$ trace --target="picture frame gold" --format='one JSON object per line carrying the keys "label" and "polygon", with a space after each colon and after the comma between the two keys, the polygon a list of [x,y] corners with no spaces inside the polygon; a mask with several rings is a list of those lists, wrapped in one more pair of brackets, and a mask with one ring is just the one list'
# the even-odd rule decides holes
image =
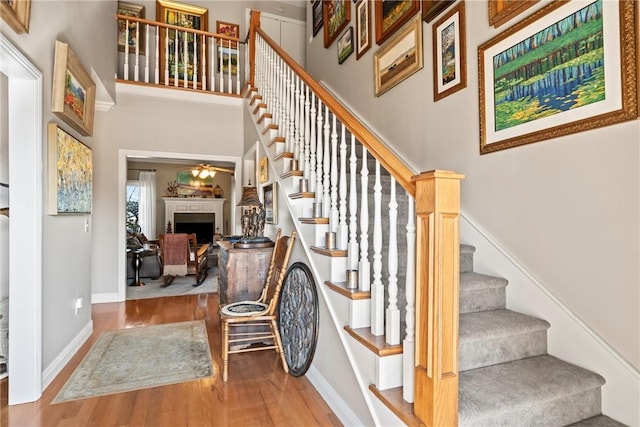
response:
{"label": "picture frame gold", "polygon": [[93,132],[96,86],[88,73],[67,43],[56,40],[55,44],[54,67],[52,81],[52,112],[54,113],[83,136],[91,136]]}
{"label": "picture frame gold", "polygon": [[380,45],[388,39],[416,14],[420,11],[420,0],[403,0],[390,2],[378,1],[374,2],[375,8],[376,43]]}
{"label": "picture frame gold", "polygon": [[[239,24],[236,24],[217,20],[216,23],[216,33],[218,34],[236,38],[240,38],[240,28]],[[237,42],[233,42],[225,41],[222,46],[233,48],[237,48]]]}
{"label": "picture frame gold", "polygon": [[466,87],[467,83],[466,60],[466,32],[465,3],[461,1],[432,25],[433,59],[433,76],[434,102],[439,100]]}
{"label": "picture frame gold", "polygon": [[371,19],[371,10],[372,4],[371,0],[359,0],[355,7],[356,13],[356,20],[355,24],[356,30],[356,41],[355,45],[356,51],[356,59],[358,60],[366,52],[371,48],[372,42]]}
{"label": "picture frame gold", "polygon": [[381,95],[407,78],[418,71],[423,68],[422,29],[422,23],[420,14],[415,16],[382,47],[374,54],[374,72],[375,96]]}
{"label": "picture frame gold", "polygon": [[[191,85],[194,80],[194,73],[197,77],[197,87],[201,89],[203,71],[208,78],[208,70],[203,70],[203,63],[209,64],[209,55],[207,50],[205,62],[200,57],[200,51],[196,70],[193,66],[194,52],[194,36],[191,32],[187,36],[187,53],[183,52],[184,47],[184,33],[178,30],[178,55],[177,59],[178,71],[176,76],[176,62],[174,45],[175,41],[175,30],[160,28],[159,46],[160,80],[174,84],[176,77],[180,86],[184,85],[186,79]],[[208,9],[201,7],[169,0],[156,0],[156,20],[161,23],[179,26],[195,30],[208,31]],[[168,61],[168,75],[165,76],[165,61]],[[168,47],[165,40],[168,31]],[[168,59],[165,56],[165,51],[167,46]],[[197,46],[202,46],[201,41],[198,41]]]}
{"label": "picture frame gold", "polygon": [[540,0],[489,0],[488,2],[489,24],[495,28],[500,26],[526,10],[535,4]]}
{"label": "picture frame gold", "polygon": [[92,209],[92,186],[93,172],[92,149],[62,129],[54,122],[50,122],[47,127],[48,141],[48,211],[50,215],[67,214],[90,214]]}
{"label": "picture frame gold", "polygon": [[263,187],[263,207],[265,211],[265,223],[272,224],[277,224],[277,212],[278,214],[277,202],[278,198],[277,193],[277,183],[273,182],[264,186]]}
{"label": "picture frame gold", "polygon": [[29,33],[30,14],[31,0],[0,0],[0,15],[2,18],[17,34]]}
{"label": "picture frame gold", "polygon": [[258,167],[258,177],[259,183],[264,183],[268,181],[268,157],[264,157],[259,160]]}
{"label": "picture frame gold", "polygon": [[422,12],[423,20],[428,23],[430,22],[437,16],[453,3],[456,1],[454,0],[422,0]]}
{"label": "picture frame gold", "polygon": [[[128,42],[129,46],[129,53],[135,53],[136,43],[138,46],[138,52],[141,56],[145,54],[146,36],[143,26],[140,26],[138,33],[139,40],[136,40],[136,30],[139,26],[138,22],[129,21],[129,38]],[[122,1],[118,1],[117,14],[124,15],[144,19],[145,17],[145,8],[143,5]],[[118,19],[118,51],[125,52],[126,25],[126,21],[123,19]]]}
{"label": "picture frame gold", "polygon": [[[622,1],[598,1],[588,4],[581,2],[553,2],[478,47],[479,75],[480,154],[484,154],[632,120],[638,118],[638,70],[636,5],[632,2]],[[572,67],[579,71],[580,77],[568,80],[555,78],[567,72],[566,67]],[[589,44],[578,52],[573,48],[589,37]],[[566,56],[563,52],[574,52],[571,62],[558,61]],[[549,43],[553,43],[555,55],[551,56],[545,53]],[[527,79],[523,80],[518,70],[527,70]],[[553,62],[543,67],[537,67],[541,60]],[[589,26],[585,25],[583,16],[589,16]]]}
{"label": "picture frame gold", "polygon": [[324,29],[324,47],[328,48],[332,43],[346,27],[350,21],[351,3],[347,0],[325,0],[327,1],[322,1]]}

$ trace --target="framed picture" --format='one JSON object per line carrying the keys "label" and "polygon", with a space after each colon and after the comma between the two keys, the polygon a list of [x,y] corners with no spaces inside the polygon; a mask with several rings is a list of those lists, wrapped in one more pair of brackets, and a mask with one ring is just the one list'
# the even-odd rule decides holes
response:
{"label": "framed picture", "polygon": [[263,189],[263,195],[265,214],[265,222],[269,224],[277,224],[277,183],[271,183],[264,186]]}
{"label": "framed picture", "polygon": [[48,175],[49,189],[48,193],[49,203],[49,213],[53,215],[62,214],[86,214],[91,213],[92,205],[92,150],[52,122],[48,124]]}
{"label": "framed picture", "polygon": [[414,15],[420,10],[420,1],[416,0],[404,0],[394,1],[386,0],[384,1],[375,1],[375,8],[376,43],[380,45],[390,37],[404,24]]}
{"label": "framed picture", "polygon": [[264,157],[259,160],[258,167],[258,178],[260,183],[263,183],[268,181],[268,157]]}
{"label": "framed picture", "polygon": [[554,2],[479,47],[480,150],[482,154],[630,120],[638,117],[636,29],[634,2],[597,0],[592,3],[576,2]]}
{"label": "framed picture", "polygon": [[349,27],[345,32],[339,39],[337,44],[338,58],[338,63],[341,64],[352,54],[354,50],[353,35],[353,27]]}
{"label": "framed picture", "polygon": [[466,67],[465,2],[460,2],[432,26],[433,38],[433,67],[434,89],[434,102],[466,87],[467,80]]}
{"label": "framed picture", "polygon": [[532,6],[540,0],[488,0],[489,24],[496,28],[508,21]]}
{"label": "framed picture", "polygon": [[312,5],[313,25],[313,36],[315,37],[320,30],[323,26],[323,9],[322,4],[324,3],[320,0],[315,0]]}
{"label": "framed picture", "polygon": [[325,1],[321,1],[323,9],[324,33],[324,47],[328,48],[331,44],[348,24],[350,20],[351,3],[347,0],[327,0]]}
{"label": "framed picture", "polygon": [[[134,54],[137,44],[139,54],[145,54],[145,33],[143,25],[138,26],[139,22],[128,21],[128,38],[126,29],[127,25],[127,21],[119,18],[118,23],[118,51],[125,51],[125,45],[128,40],[129,52]],[[118,2],[117,14],[129,16],[136,18],[145,18],[145,7],[141,5],[122,1]],[[136,35],[136,31],[139,26],[138,35]]]}
{"label": "framed picture", "polygon": [[[194,82],[194,75],[198,75],[197,86],[201,88],[203,71],[202,65],[204,61],[200,58],[201,52],[199,50],[197,69],[194,68],[195,49],[202,47],[201,38],[196,39],[195,34],[178,31],[177,38],[177,46],[173,46],[176,42],[176,30],[161,28],[159,40],[160,80],[164,81],[167,77],[171,85],[177,77],[179,84],[183,85],[185,79],[190,82]],[[200,7],[167,0],[156,0],[156,20],[159,22],[196,30],[208,31],[208,9]],[[165,68],[168,68],[168,76],[165,75]],[[186,37],[186,51],[184,46]],[[165,49],[168,53],[165,58]],[[208,58],[205,63],[209,63]]]}
{"label": "framed picture", "polygon": [[[236,38],[240,38],[240,29],[239,24],[235,24],[221,21],[216,21],[216,33],[218,34]],[[227,46],[234,48],[237,48],[237,42],[226,42],[222,45]]]}
{"label": "framed picture", "polygon": [[213,177],[209,176],[204,178],[194,177],[190,170],[185,172],[176,172],[176,186],[177,196],[188,197],[213,197]]}
{"label": "framed picture", "polygon": [[238,49],[236,49],[218,46],[218,60],[217,71],[218,73],[222,72],[223,74],[228,75],[230,71],[231,75],[237,75],[238,57]]}
{"label": "framed picture", "polygon": [[374,55],[374,66],[375,96],[379,96],[407,78],[419,70],[423,68],[422,37],[422,22],[419,15],[414,18],[384,46],[377,51]]}
{"label": "framed picture", "polygon": [[371,0],[359,0],[355,7],[356,7],[356,58],[359,59],[371,46]]}
{"label": "framed picture", "polygon": [[430,22],[456,0],[422,0],[422,14],[424,22]]}
{"label": "framed picture", "polygon": [[91,136],[93,131],[96,85],[73,52],[66,43],[56,41],[55,46],[54,67],[52,81],[52,111],[59,117],[84,136]]}
{"label": "framed picture", "polygon": [[31,0],[0,0],[0,14],[2,18],[16,33],[20,34],[29,32],[30,12]]}

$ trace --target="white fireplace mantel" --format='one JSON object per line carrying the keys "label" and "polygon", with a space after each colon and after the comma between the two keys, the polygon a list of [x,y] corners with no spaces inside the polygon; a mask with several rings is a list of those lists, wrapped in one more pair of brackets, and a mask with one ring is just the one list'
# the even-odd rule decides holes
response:
{"label": "white fireplace mantel", "polygon": [[165,205],[165,221],[171,221],[172,225],[175,226],[174,213],[214,213],[216,225],[222,233],[224,222],[224,211],[223,209],[226,199],[220,198],[204,198],[182,197],[163,197]]}

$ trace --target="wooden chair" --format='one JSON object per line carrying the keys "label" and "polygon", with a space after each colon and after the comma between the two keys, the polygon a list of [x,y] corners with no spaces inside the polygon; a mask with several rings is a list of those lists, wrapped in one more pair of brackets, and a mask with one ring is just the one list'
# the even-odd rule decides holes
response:
{"label": "wooden chair", "polygon": [[[296,236],[296,232],[292,231],[290,236],[282,236],[279,228],[276,235],[274,248],[264,287],[260,298],[256,301],[244,301],[231,303],[221,307],[219,312],[222,331],[222,347],[223,379],[225,383],[228,378],[228,364],[229,354],[263,350],[275,349],[280,356],[284,371],[289,372],[278,327],[278,303],[281,289],[290,255]],[[240,328],[242,332],[230,333],[230,328]],[[274,340],[272,345],[264,344],[264,340]],[[252,344],[256,345],[245,347]]]}
{"label": "wooden chair", "polygon": [[200,286],[208,275],[207,254],[209,245],[205,244],[198,246],[195,234],[177,233],[170,233],[166,234],[160,234],[159,239],[162,267],[163,287],[170,285],[176,276],[196,275],[196,282],[193,286]]}

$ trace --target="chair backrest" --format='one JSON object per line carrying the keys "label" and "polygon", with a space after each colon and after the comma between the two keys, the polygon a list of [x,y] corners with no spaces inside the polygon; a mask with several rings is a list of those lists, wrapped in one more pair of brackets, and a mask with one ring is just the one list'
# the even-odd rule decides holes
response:
{"label": "chair backrest", "polygon": [[268,311],[272,316],[276,311],[281,288],[284,278],[293,244],[296,238],[296,231],[292,230],[291,236],[284,236],[280,237],[276,240],[274,250],[272,256],[272,260],[267,277],[267,281],[265,284],[265,297],[263,302],[269,305]]}
{"label": "chair backrest", "polygon": [[168,233],[168,234],[159,234],[159,240],[161,252],[161,258],[163,265],[172,265],[187,264],[189,257],[189,252],[188,235],[185,233]]}

